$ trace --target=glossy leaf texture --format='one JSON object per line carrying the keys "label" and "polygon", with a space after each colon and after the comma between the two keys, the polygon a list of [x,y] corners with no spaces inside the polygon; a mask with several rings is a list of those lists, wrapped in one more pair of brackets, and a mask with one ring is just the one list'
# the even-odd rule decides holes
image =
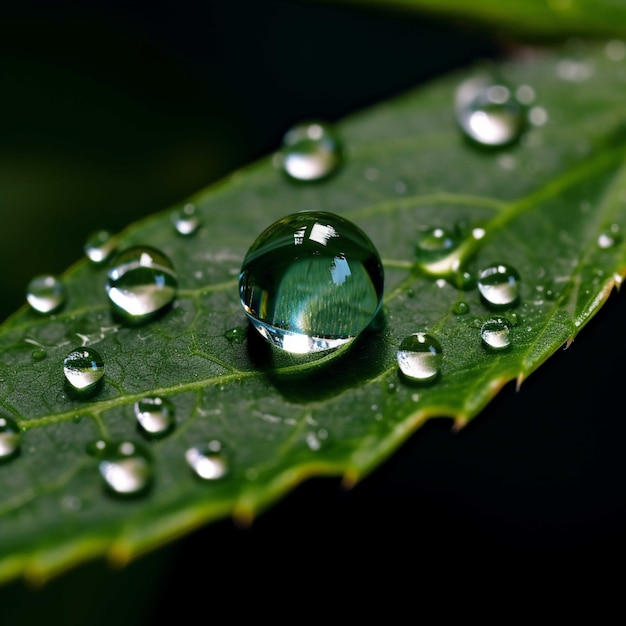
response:
{"label": "glossy leaf texture", "polygon": [[[626,34],[626,8],[623,3],[608,0],[514,0],[504,3],[493,0],[484,0],[479,3],[470,3],[460,0],[347,0],[352,4],[364,7],[391,9],[406,11],[416,11],[439,18],[468,20],[472,25],[494,30],[499,29],[511,35],[521,36],[526,40],[543,40],[568,36],[577,37],[581,36],[622,37]],[[320,2],[327,4],[326,0]]]}
{"label": "glossy leaf texture", "polygon": [[[157,318],[129,326],[114,315],[106,293],[107,267],[80,260],[62,276],[68,295],[64,307],[52,315],[39,315],[25,306],[0,328],[0,401],[2,414],[15,420],[22,430],[20,452],[0,465],[0,581],[22,576],[39,582],[80,561],[105,556],[120,565],[201,525],[230,516],[247,524],[309,476],[343,476],[346,486],[363,479],[429,418],[446,416],[457,429],[478,415],[504,384],[521,381],[578,334],[626,274],[626,115],[620,98],[626,84],[626,60],[615,52],[615,42],[593,48],[575,60],[558,51],[535,51],[531,57],[475,66],[344,119],[336,128],[344,147],[344,162],[335,174],[321,181],[300,183],[287,179],[270,156],[172,208],[195,204],[200,226],[191,236],[176,232],[169,211],[132,225],[119,235],[119,249],[141,244],[157,248],[170,258],[178,276],[179,288],[174,305]],[[245,253],[260,232],[277,219],[300,210],[330,211],[348,218],[369,235],[382,257],[386,278],[383,311],[371,330],[347,346],[318,358],[303,358],[272,350],[249,325],[239,300],[237,279]],[[482,77],[505,82],[526,102],[528,123],[519,139],[507,147],[486,149],[464,138],[453,112],[458,87],[467,80]],[[85,452],[97,440],[129,441],[147,448],[155,476],[150,488],[134,497],[116,497],[104,488],[96,455]],[[428,331],[442,348],[440,374],[427,384],[412,383],[399,373],[396,353],[405,336]],[[460,284],[459,272],[473,276],[493,263],[513,267],[520,276],[519,300],[494,312],[472,282]],[[63,361],[71,349],[90,346],[104,359],[105,377],[93,395],[77,397],[64,386]],[[176,419],[163,437],[144,437],[135,417],[134,403],[151,396],[165,398]],[[199,480],[186,461],[186,452],[196,445],[220,446],[227,471],[215,480]],[[437,261],[419,262],[416,245],[426,229],[454,232],[459,244]],[[488,350],[481,341],[480,325],[495,316],[509,319],[511,347],[501,351]]]}

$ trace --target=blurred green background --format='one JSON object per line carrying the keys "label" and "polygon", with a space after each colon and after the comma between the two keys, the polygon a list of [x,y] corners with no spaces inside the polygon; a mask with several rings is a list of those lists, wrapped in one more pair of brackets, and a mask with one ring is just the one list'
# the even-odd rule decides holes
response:
{"label": "blurred green background", "polygon": [[[84,239],[94,229],[120,230],[132,221],[170,206],[234,170],[272,152],[291,123],[313,117],[332,121],[481,58],[507,52],[512,42],[464,23],[436,21],[415,13],[279,1],[133,2],[95,0],[89,3],[14,0],[0,8],[0,210],[1,320],[22,304],[27,281],[38,273],[60,273],[81,257]],[[615,347],[626,345],[624,297],[614,296],[568,351],[560,351],[516,393],[509,385],[466,430],[453,435],[448,421],[431,421],[374,474],[348,493],[333,479],[314,479],[303,485],[244,531],[227,520],[202,529],[115,574],[99,563],[83,566],[36,592],[16,582],[0,590],[0,624],[158,624],[173,609],[180,621],[195,616],[214,617],[211,601],[221,602],[233,616],[274,611],[289,597],[314,610],[351,583],[360,587],[354,614],[365,614],[371,598],[392,594],[394,607],[418,600],[404,600],[403,584],[412,588],[425,572],[437,585],[470,584],[479,562],[503,579],[526,567],[559,577],[624,555],[626,461],[621,453],[626,427],[610,399],[620,387],[623,367]],[[252,592],[266,595],[268,605],[244,606]]]}

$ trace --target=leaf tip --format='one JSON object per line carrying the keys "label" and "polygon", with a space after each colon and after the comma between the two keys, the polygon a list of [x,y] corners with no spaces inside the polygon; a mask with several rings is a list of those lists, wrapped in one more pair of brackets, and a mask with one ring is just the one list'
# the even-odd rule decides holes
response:
{"label": "leaf tip", "polygon": [[469,420],[466,416],[458,415],[454,417],[452,428],[452,432],[456,433],[460,431],[468,424]]}

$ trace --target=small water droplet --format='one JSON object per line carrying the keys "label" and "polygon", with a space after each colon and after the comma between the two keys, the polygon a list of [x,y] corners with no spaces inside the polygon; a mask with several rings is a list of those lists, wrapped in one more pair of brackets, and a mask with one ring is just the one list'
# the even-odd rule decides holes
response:
{"label": "small water droplet", "polygon": [[379,254],[368,236],[354,224],[344,218],[330,213],[305,211],[286,216],[263,231],[250,248],[244,260],[239,280],[241,302],[252,324],[267,341],[289,352],[307,354],[336,348],[352,340],[370,325],[380,309],[383,292],[383,269]]}
{"label": "small water droplet", "polygon": [[186,236],[194,234],[198,229],[200,225],[200,218],[196,206],[191,203],[186,203],[182,208],[174,210],[171,215],[172,223],[179,234]]}
{"label": "small water droplet", "polygon": [[108,296],[116,311],[122,315],[127,321],[141,321],[155,314],[163,309],[173,301],[176,295],[178,286],[178,279],[171,262],[163,253],[153,248],[145,246],[138,246],[127,249],[117,256],[108,274],[107,290]]}
{"label": "small water droplet", "polygon": [[185,458],[188,464],[199,478],[206,480],[215,480],[224,477],[228,471],[228,464],[219,441],[213,440],[206,444],[203,444],[189,448],[185,454]]}
{"label": "small water droplet", "polygon": [[468,291],[476,286],[477,282],[477,278],[474,273],[467,270],[457,270],[453,275],[451,281],[456,288],[464,291]]}
{"label": "small water droplet", "polygon": [[244,327],[235,327],[225,331],[224,335],[227,339],[233,343],[237,344],[241,344],[245,341],[247,334],[247,329]]}
{"label": "small water droplet", "polygon": [[477,286],[485,302],[491,306],[497,308],[516,305],[519,297],[520,276],[517,271],[512,267],[503,263],[498,263],[479,271]]}
{"label": "small water droplet", "polygon": [[104,375],[104,361],[98,352],[89,346],[72,350],[64,359],[64,374],[67,380],[73,389],[79,392],[84,393],[94,390]]}
{"label": "small water droplet", "polygon": [[47,354],[45,350],[40,348],[37,348],[32,351],[31,355],[33,359],[33,360],[38,361],[44,360],[46,358]]}
{"label": "small water droplet", "polygon": [[16,421],[10,417],[0,415],[0,462],[10,459],[17,455],[20,447],[21,439],[21,431]]}
{"label": "small water droplet", "polygon": [[621,242],[621,236],[619,232],[619,227],[616,223],[608,229],[604,231],[599,235],[597,240],[598,246],[602,249],[609,249]]}
{"label": "small water droplet", "polygon": [[568,58],[562,60],[557,63],[557,75],[562,79],[571,82],[583,82],[589,79],[593,73],[593,67],[591,63],[583,59]]}
{"label": "small water droplet", "polygon": [[144,433],[151,437],[158,437],[163,436],[171,432],[175,424],[175,411],[171,402],[165,398],[157,397],[145,397],[135,403],[134,410],[138,423]]}
{"label": "small water droplet", "polygon": [[500,317],[494,317],[482,323],[480,332],[482,341],[487,348],[497,351],[507,349],[510,345],[510,336],[511,324],[506,318]]}
{"label": "small water droplet", "polygon": [[535,106],[530,109],[529,114],[529,120],[532,125],[537,127],[542,126],[546,124],[548,120],[548,113],[543,107]]}
{"label": "small water droplet", "polygon": [[341,163],[342,151],[340,140],[331,125],[317,120],[296,125],[284,135],[280,157],[280,163],[284,172],[291,178],[300,181],[311,181],[320,180],[335,172]]}
{"label": "small water droplet", "polygon": [[620,61],[626,58],[626,42],[619,40],[615,39],[607,42],[605,46],[605,53],[608,59],[612,61]]}
{"label": "small water droplet", "polygon": [[438,341],[430,335],[422,332],[418,332],[408,336],[401,343],[397,352],[397,360],[400,370],[404,376],[413,381],[421,381],[426,382],[434,380],[438,376],[442,358],[442,348]]}
{"label": "small water droplet", "polygon": [[515,95],[519,102],[525,105],[530,105],[534,101],[536,96],[535,91],[530,85],[520,85],[516,90]]}
{"label": "small water droplet", "polygon": [[27,287],[26,299],[33,310],[39,313],[48,314],[56,312],[62,307],[66,300],[66,290],[65,286],[60,279],[53,275],[40,275],[33,278],[29,283]]}
{"label": "small water droplet", "polygon": [[90,234],[87,239],[84,246],[84,251],[87,257],[95,264],[101,264],[108,260],[115,250],[117,246],[117,240],[108,230],[99,230]]}
{"label": "small water droplet", "polygon": [[108,488],[115,494],[127,496],[142,493],[149,487],[153,476],[153,461],[147,449],[137,443],[129,441],[109,442],[95,455],[99,458],[99,470]]}
{"label": "small water droplet", "polygon": [[454,304],[453,311],[456,315],[462,315],[467,314],[470,310],[469,304],[464,301],[460,301]]}
{"label": "small water droplet", "polygon": [[521,136],[526,126],[526,112],[525,108],[509,87],[503,84],[487,84],[484,79],[475,79],[462,84],[457,91],[456,106],[456,111],[458,123],[467,137],[480,145],[490,147],[498,147],[510,144]]}
{"label": "small water droplet", "polygon": [[440,259],[451,253],[457,247],[458,242],[455,236],[445,228],[435,227],[426,230],[419,234],[416,246],[416,253],[418,261],[424,263],[429,263]]}

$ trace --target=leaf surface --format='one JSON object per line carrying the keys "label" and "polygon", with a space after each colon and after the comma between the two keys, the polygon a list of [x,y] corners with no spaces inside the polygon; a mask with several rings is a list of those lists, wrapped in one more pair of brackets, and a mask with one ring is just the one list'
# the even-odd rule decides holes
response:
{"label": "leaf surface", "polygon": [[[62,276],[68,291],[67,305],[55,316],[40,316],[24,306],[0,328],[0,390],[2,411],[17,420],[23,431],[20,454],[0,466],[0,581],[22,575],[39,582],[80,561],[105,555],[119,565],[200,525],[230,516],[246,524],[308,476],[336,475],[350,486],[370,473],[430,417],[450,417],[458,429],[478,414],[505,383],[519,383],[579,332],[599,309],[626,272],[625,113],[620,99],[626,79],[626,61],[608,58],[603,47],[575,61],[556,52],[537,52],[530,58],[471,68],[344,119],[337,127],[345,147],[345,163],[332,178],[313,185],[288,181],[268,157],[189,199],[200,209],[202,227],[189,238],[175,232],[168,211],[134,224],[120,235],[120,250],[133,245],[153,245],[172,259],[181,286],[174,306],[161,317],[141,325],[125,325],[114,316],[105,291],[107,269],[81,260]],[[386,280],[381,320],[352,344],[317,360],[273,352],[248,324],[239,300],[237,278],[245,252],[262,230],[283,215],[309,209],[334,212],[350,219],[370,236],[383,258]],[[488,73],[525,89],[531,123],[519,142],[503,150],[482,150],[464,139],[452,114],[456,90],[463,80]],[[494,315],[475,288],[458,289],[450,269],[458,265],[472,273],[495,262],[513,266],[521,277],[519,304],[497,313],[513,320],[510,350],[496,353],[486,350],[480,340],[479,324]],[[140,441],[154,457],[155,483],[142,498],[116,498],[104,490],[95,459],[85,448],[97,439]],[[396,350],[405,336],[424,329],[436,337],[444,350],[440,375],[432,385],[409,384],[398,372]],[[92,346],[105,358],[105,384],[89,399],[75,398],[63,387],[63,357],[78,346]],[[176,410],[176,427],[167,437],[145,441],[137,428],[133,403],[153,394],[168,398]],[[229,473],[220,480],[199,481],[184,460],[189,446],[219,440],[228,460]],[[460,245],[440,262],[424,266],[416,262],[415,242],[424,227],[464,233]],[[460,301],[468,305],[469,313],[454,313]]]}
{"label": "leaf surface", "polygon": [[[492,32],[499,30],[531,40],[537,40],[555,38],[559,39],[565,36],[625,37],[626,33],[626,7],[623,3],[610,0],[514,0],[504,3],[493,0],[484,0],[479,3],[470,3],[463,0],[354,0],[348,0],[349,3],[364,7],[406,10],[449,19],[468,20],[473,24],[488,28]],[[325,1],[321,3],[334,4]]]}

